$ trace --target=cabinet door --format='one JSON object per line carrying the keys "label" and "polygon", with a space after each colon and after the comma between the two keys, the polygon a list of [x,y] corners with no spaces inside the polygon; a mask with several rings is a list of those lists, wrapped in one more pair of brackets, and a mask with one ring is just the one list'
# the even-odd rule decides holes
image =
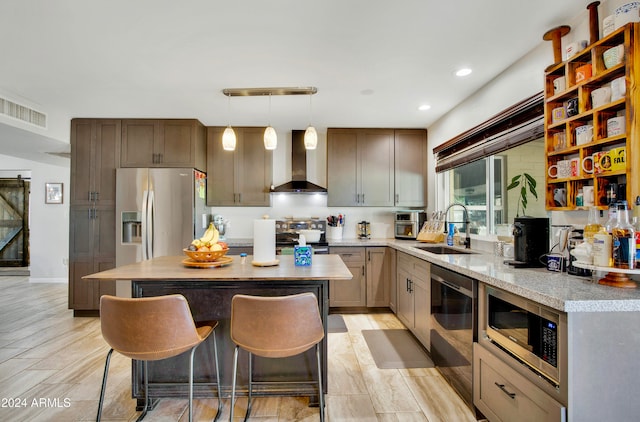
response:
{"label": "cabinet door", "polygon": [[415,335],[426,348],[430,351],[430,297],[430,282],[425,282],[414,276],[412,281],[414,300],[414,326],[412,331]]}
{"label": "cabinet door", "polygon": [[389,292],[390,296],[389,301],[389,307],[395,314],[397,311],[397,251],[393,248],[388,248],[387,252],[389,255],[390,264],[389,277]]}
{"label": "cabinet door", "polygon": [[395,167],[395,205],[400,206],[423,207],[426,203],[427,152],[427,142],[426,131],[422,130],[396,130],[394,139]]}
{"label": "cabinet door", "polygon": [[397,315],[400,320],[407,328],[412,329],[414,325],[414,302],[410,284],[411,282],[409,273],[398,264],[397,275]]}
{"label": "cabinet door", "polygon": [[358,135],[358,157],[359,171],[358,178],[360,187],[358,190],[360,194],[359,205],[372,206],[394,206],[394,130],[362,130]]}
{"label": "cabinet door", "polygon": [[127,119],[122,121],[121,163],[121,167],[153,167],[160,162],[160,157],[158,152],[156,152],[156,145],[160,142],[161,134],[161,124],[159,120],[149,120]]}
{"label": "cabinet door", "polygon": [[358,171],[357,166],[357,132],[354,130],[341,130],[329,129],[327,135],[327,186],[328,196],[327,200],[328,206],[354,206],[358,205],[357,176]]}
{"label": "cabinet door", "polygon": [[388,247],[368,247],[366,250],[367,257],[366,270],[367,288],[366,301],[368,307],[387,307],[390,303],[390,284],[391,254]]}
{"label": "cabinet door", "polygon": [[[225,128],[217,127],[209,127],[207,130],[207,194],[206,198],[208,206],[231,206],[236,205],[235,201],[236,197],[235,179],[236,169],[236,151],[225,151],[222,146],[222,135]],[[242,132],[240,128],[236,128],[236,135],[240,144]]]}
{"label": "cabinet door", "polygon": [[190,167],[197,168],[202,171],[206,171],[206,148],[203,136],[204,127],[195,119],[175,120],[171,119],[162,121],[162,129],[160,139],[155,152],[160,155],[160,165],[163,167]]}
{"label": "cabinet door", "polygon": [[92,200],[91,194],[94,190],[93,156],[95,125],[93,120],[89,119],[74,119],[71,123],[71,157],[70,180],[70,200],[71,204],[82,205],[88,206]]}
{"label": "cabinet door", "polygon": [[351,273],[353,278],[350,280],[330,280],[330,307],[362,307],[366,306],[366,283],[365,260],[365,248],[357,247],[331,247],[330,253],[339,255]]}
{"label": "cabinet door", "polygon": [[95,200],[96,205],[103,207],[115,207],[116,189],[116,170],[119,166],[119,155],[121,140],[121,120],[98,120],[95,124],[95,130],[94,159],[92,162],[92,171],[94,180]]}
{"label": "cabinet door", "polygon": [[243,131],[242,141],[238,147],[236,152],[237,168],[236,178],[237,182],[237,204],[241,206],[270,206],[270,187],[272,180],[272,151],[264,149],[264,128],[244,128]]}

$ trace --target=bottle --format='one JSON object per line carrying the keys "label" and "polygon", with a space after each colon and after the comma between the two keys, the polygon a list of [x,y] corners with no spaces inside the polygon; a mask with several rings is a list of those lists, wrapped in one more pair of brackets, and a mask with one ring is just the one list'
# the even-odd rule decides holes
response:
{"label": "bottle", "polygon": [[617,218],[617,203],[614,202],[609,204],[608,213],[608,218],[604,226],[605,230],[610,234],[612,234],[612,230],[614,225],[615,225]]}
{"label": "bottle", "polygon": [[601,267],[609,267],[613,266],[612,251],[612,236],[603,228],[593,236],[593,245],[592,249],[593,261],[593,265]]}
{"label": "bottle", "polygon": [[447,235],[446,242],[448,246],[453,246],[454,242],[453,240],[454,238],[455,225],[454,223],[450,223],[449,222]]}
{"label": "bottle", "polygon": [[634,269],[636,260],[635,247],[635,229],[629,222],[627,205],[626,201],[618,201],[617,220],[612,230],[613,252],[614,266],[617,268]]}
{"label": "bottle", "polygon": [[242,252],[240,255],[240,264],[243,265],[244,265],[246,261],[247,253]]}
{"label": "bottle", "polygon": [[576,206],[580,207],[584,205],[584,196],[583,189],[579,189],[575,200]]}
{"label": "bottle", "polygon": [[589,208],[588,220],[586,226],[585,224],[583,235],[585,243],[586,242],[593,244],[593,236],[602,229],[603,225],[599,223],[598,211],[597,207],[593,206]]}

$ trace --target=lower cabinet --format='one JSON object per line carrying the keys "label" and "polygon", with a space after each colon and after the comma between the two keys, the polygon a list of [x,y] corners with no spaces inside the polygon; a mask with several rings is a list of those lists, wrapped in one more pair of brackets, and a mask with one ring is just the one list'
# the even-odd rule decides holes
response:
{"label": "lower cabinet", "polygon": [[474,343],[474,360],[473,364],[474,392],[474,405],[491,421],[506,421],[539,422],[566,421],[566,408],[528,380],[477,343]]}
{"label": "lower cabinet", "polygon": [[430,263],[424,261],[402,252],[397,252],[397,263],[396,290],[397,294],[396,313],[401,322],[418,338],[425,348],[430,349],[430,328],[429,324],[430,318]]}
{"label": "lower cabinet", "polygon": [[[348,281],[331,281],[329,295],[331,307],[387,307],[391,306],[392,296],[390,287],[395,277],[395,250],[387,247],[330,247],[330,253],[340,255],[342,259],[353,275],[352,279]],[[395,293],[393,301],[395,304]]]}
{"label": "lower cabinet", "polygon": [[362,307],[366,306],[366,285],[365,262],[365,247],[330,247],[330,254],[338,254],[352,274],[353,278],[350,280],[342,280],[338,281],[330,280],[329,299],[330,307]]}

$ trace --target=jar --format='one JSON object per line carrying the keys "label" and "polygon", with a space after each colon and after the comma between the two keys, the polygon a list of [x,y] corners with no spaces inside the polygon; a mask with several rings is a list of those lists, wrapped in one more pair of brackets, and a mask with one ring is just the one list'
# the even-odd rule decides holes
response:
{"label": "jar", "polygon": [[593,264],[596,266],[605,267],[609,267],[613,266],[612,251],[612,236],[608,233],[604,231],[600,231],[593,236]]}

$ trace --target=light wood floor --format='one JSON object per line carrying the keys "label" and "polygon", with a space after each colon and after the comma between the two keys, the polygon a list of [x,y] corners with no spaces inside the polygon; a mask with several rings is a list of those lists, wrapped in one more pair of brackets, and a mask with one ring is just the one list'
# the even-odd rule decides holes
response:
{"label": "light wood floor", "polygon": [[[67,308],[67,285],[29,283],[27,277],[0,275],[0,421],[82,421],[95,419],[104,361],[108,348],[102,339],[97,318],[74,318]],[[390,328],[404,328],[392,313],[361,315],[344,315],[349,333],[330,333],[328,338],[329,358],[327,417],[328,421],[444,421],[475,421],[470,411],[434,368],[409,370],[377,369],[361,333],[361,329]],[[130,361],[114,352],[104,407],[103,421],[130,421],[136,419],[135,402],[131,397]],[[307,398],[259,398],[255,400],[251,420],[264,422],[279,421],[317,421],[318,409],[307,407]],[[187,401],[165,399],[144,419],[150,421],[187,421]],[[194,420],[211,420],[215,415],[217,404],[215,399],[194,401]],[[244,415],[246,400],[238,399],[236,415]],[[221,419],[228,420],[229,412],[227,398]]]}

